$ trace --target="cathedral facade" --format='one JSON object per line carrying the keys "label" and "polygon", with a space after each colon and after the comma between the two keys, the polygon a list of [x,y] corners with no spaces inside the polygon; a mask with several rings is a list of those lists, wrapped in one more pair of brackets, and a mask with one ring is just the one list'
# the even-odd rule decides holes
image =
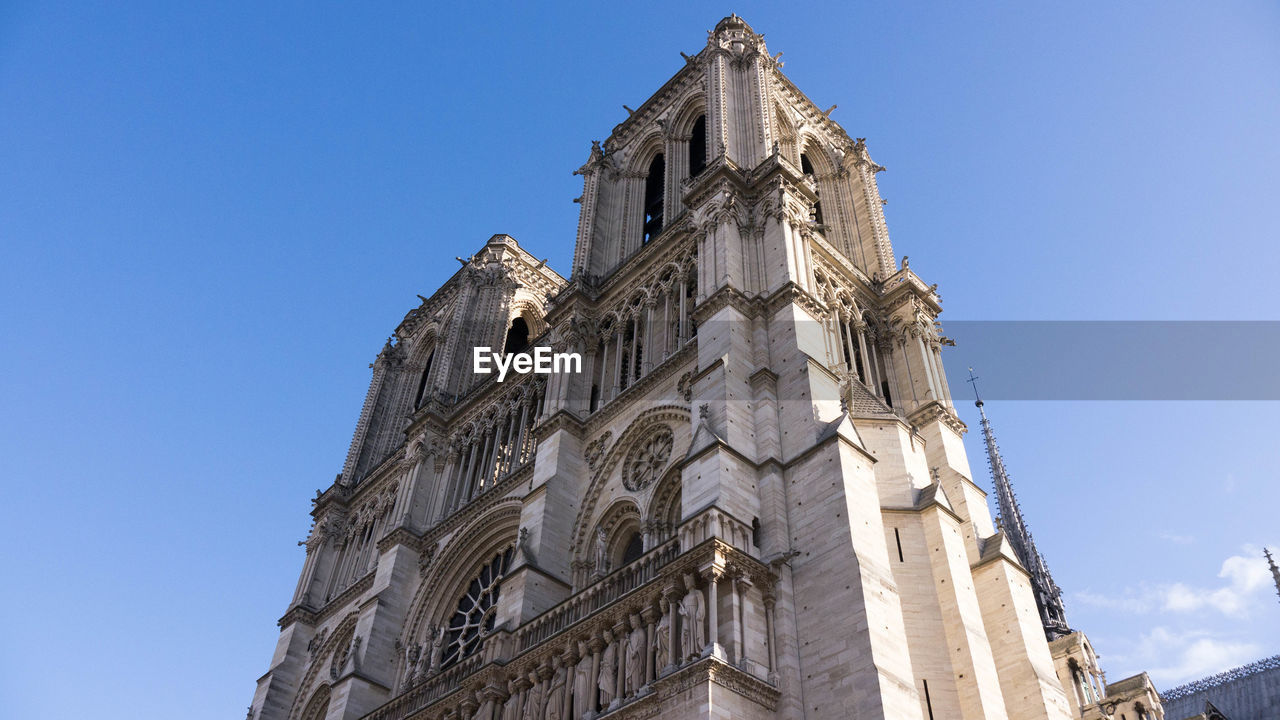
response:
{"label": "cathedral facade", "polygon": [[[783,75],[760,35],[735,15],[718,22],[702,50],[592,150],[577,172],[584,181],[573,264],[567,280],[504,235],[493,236],[402,321],[374,363],[372,380],[342,472],[314,498],[305,562],[272,658],[249,709],[249,720],[505,720],[664,717],[1164,720],[1159,698],[1144,674],[1107,685],[1086,637],[1067,626],[1058,590],[1026,532],[984,411],[983,422],[1002,520],[998,527],[972,471],[942,363],[937,289],[895,258],[867,145],[846,133]],[[541,348],[581,357],[581,368],[549,373],[477,374],[475,347],[506,356]]]}

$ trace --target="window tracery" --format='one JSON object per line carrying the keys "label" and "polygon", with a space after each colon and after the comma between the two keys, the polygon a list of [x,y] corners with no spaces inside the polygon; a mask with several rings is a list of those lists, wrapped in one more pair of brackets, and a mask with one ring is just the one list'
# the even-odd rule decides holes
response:
{"label": "window tracery", "polygon": [[458,603],[455,611],[447,626],[441,668],[447,667],[472,654],[479,648],[483,639],[493,629],[501,581],[510,567],[514,549],[509,547],[494,556],[469,583]]}
{"label": "window tracery", "polygon": [[664,425],[655,429],[648,439],[638,445],[632,452],[626,463],[623,484],[628,490],[637,491],[645,489],[655,481],[670,458],[673,445],[673,434],[670,428]]}

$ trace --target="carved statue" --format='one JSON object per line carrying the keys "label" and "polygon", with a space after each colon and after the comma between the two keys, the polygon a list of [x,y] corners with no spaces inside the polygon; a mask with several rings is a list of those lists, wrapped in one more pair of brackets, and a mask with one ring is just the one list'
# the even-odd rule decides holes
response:
{"label": "carved statue", "polygon": [[594,690],[591,673],[592,663],[592,655],[588,650],[585,642],[578,641],[578,651],[581,658],[575,669],[573,691],[573,717],[581,720],[588,711],[594,711],[594,706],[592,694]]}
{"label": "carved statue", "polygon": [[633,696],[647,683],[645,654],[647,646],[646,630],[637,614],[632,614],[630,618],[632,630],[628,636],[625,657],[625,691],[628,696]]}
{"label": "carved statue", "polygon": [[438,669],[441,661],[441,652],[444,642],[446,632],[444,626],[438,626],[431,625],[429,629],[431,640],[431,647],[428,671],[434,671]]}
{"label": "carved statue", "polygon": [[543,709],[544,692],[545,688],[539,680],[536,672],[530,672],[528,677],[533,686],[527,692],[521,720],[541,720],[541,716]]}
{"label": "carved statue", "polygon": [[664,667],[669,664],[670,652],[670,633],[671,617],[669,613],[663,612],[656,627],[655,632],[654,644],[656,659],[656,666],[660,668]]}
{"label": "carved statue", "polygon": [[413,685],[417,679],[418,660],[422,649],[422,645],[411,643],[404,647],[404,674],[403,683],[405,687]]}
{"label": "carved statue", "polygon": [[693,574],[685,574],[684,579],[687,592],[678,607],[682,619],[681,628],[681,656],[687,659],[699,656],[706,645],[704,626],[706,614],[706,603],[700,590],[695,587],[695,582]]}
{"label": "carved statue", "polygon": [[610,636],[606,632],[605,637],[607,644],[603,651],[600,661],[600,668],[597,685],[599,692],[599,703],[602,708],[607,707],[612,701],[615,695],[616,683],[617,655],[617,644],[610,641]]}
{"label": "carved statue", "polygon": [[520,720],[520,701],[519,688],[515,680],[509,680],[507,688],[508,696],[503,705],[501,716],[501,720]]}
{"label": "carved statue", "polygon": [[595,571],[598,576],[603,576],[607,571],[608,560],[607,553],[607,540],[604,528],[597,528],[595,544]]}
{"label": "carved statue", "polygon": [[567,671],[564,665],[560,662],[559,658],[555,658],[553,662],[555,669],[547,691],[547,703],[545,715],[545,720],[563,720],[566,689]]}
{"label": "carved statue", "polygon": [[536,561],[532,549],[528,528],[523,527],[519,529],[518,539],[516,544],[517,554],[518,558],[528,565],[536,565]]}

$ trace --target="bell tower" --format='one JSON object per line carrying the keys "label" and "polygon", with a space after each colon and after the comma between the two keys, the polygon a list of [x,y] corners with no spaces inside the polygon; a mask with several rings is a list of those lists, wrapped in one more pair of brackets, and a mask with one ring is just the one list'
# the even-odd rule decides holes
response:
{"label": "bell tower", "polygon": [[[906,260],[895,260],[867,142],[850,135],[788,80],[760,34],[735,15],[722,19],[676,73],[590,150],[576,173],[583,181],[573,266],[566,281],[505,236],[495,235],[448,282],[409,313],[379,357],[343,474],[317,496],[300,589],[281,623],[280,647],[260,685],[249,718],[503,719],[523,718],[669,717],[1064,720],[1098,699],[1097,669],[1086,641],[1066,627],[1056,591],[1007,488],[997,494],[1006,529],[999,533],[971,470],[942,362],[941,298]],[[581,371],[498,380],[474,374],[465,359],[481,344],[512,352],[523,345],[582,356]],[[1063,688],[1079,677],[1074,705]],[[1073,648],[1050,652],[1051,637]]]}

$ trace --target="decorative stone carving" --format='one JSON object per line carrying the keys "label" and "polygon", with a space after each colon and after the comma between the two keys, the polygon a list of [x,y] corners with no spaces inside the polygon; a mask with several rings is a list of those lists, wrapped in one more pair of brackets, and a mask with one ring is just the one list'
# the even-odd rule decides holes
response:
{"label": "decorative stone carving", "polygon": [[520,714],[520,701],[519,686],[515,680],[508,681],[508,695],[502,707],[501,720],[519,720]]}
{"label": "decorative stone carving", "polygon": [[554,671],[547,690],[545,720],[563,720],[567,677],[567,670],[558,657],[554,657],[553,661]]}
{"label": "decorative stone carving", "polygon": [[597,528],[594,553],[595,571],[596,577],[602,577],[608,570],[607,538],[605,530],[602,526],[601,528]]}
{"label": "decorative stone carving", "polygon": [[679,379],[677,385],[677,391],[681,397],[686,402],[691,402],[692,396],[692,386],[694,373],[691,371],[683,374]]}
{"label": "decorative stone carving", "polygon": [[685,659],[698,657],[706,646],[706,637],[704,629],[706,613],[706,602],[701,591],[697,588],[693,574],[686,574],[684,578],[686,593],[678,607],[681,617],[681,657]]}
{"label": "decorative stone carving", "polygon": [[402,686],[406,688],[414,684],[417,680],[417,674],[418,660],[421,654],[422,648],[422,644],[411,644],[405,646],[401,646],[404,658],[404,671],[402,681]]}
{"label": "decorative stone carving", "polygon": [[629,615],[632,629],[628,636],[625,657],[625,691],[628,696],[635,696],[646,683],[646,654],[647,646],[646,629],[637,613]]}
{"label": "decorative stone carving", "polygon": [[600,658],[600,667],[597,685],[599,692],[599,703],[602,708],[607,707],[615,697],[617,662],[617,643],[611,642],[611,635],[606,630],[604,637],[606,644]]}
{"label": "decorative stone carving", "polygon": [[529,673],[529,681],[533,684],[527,692],[521,720],[542,720],[542,716],[544,696],[545,689],[544,684],[539,681],[536,671]]}
{"label": "decorative stone carving", "polygon": [[531,565],[536,565],[536,560],[532,548],[532,544],[529,538],[529,532],[528,528],[520,527],[516,547],[516,555],[517,563],[521,562]]}
{"label": "decorative stone carving", "polygon": [[662,612],[656,627],[654,641],[656,663],[658,667],[664,667],[667,663],[670,652],[670,626],[672,621],[670,613]]}
{"label": "decorative stone carving", "polygon": [[324,645],[328,635],[328,629],[324,628],[310,640],[307,647],[310,661],[314,662],[319,654]]}
{"label": "decorative stone carving", "polygon": [[612,438],[612,431],[605,431],[600,437],[588,444],[584,451],[585,458],[590,468],[593,472],[598,469],[598,465],[602,457]]}
{"label": "decorative stone carving", "polygon": [[592,686],[592,656],[588,649],[585,641],[578,641],[578,653],[581,658],[575,667],[573,685],[573,701],[574,705],[572,717],[576,720],[582,720],[589,711],[593,709],[591,700]]}
{"label": "decorative stone carving", "polygon": [[673,434],[669,426],[661,425],[654,429],[648,438],[633,449],[624,469],[623,485],[629,490],[638,491],[645,489],[655,481],[670,458],[673,446]]}
{"label": "decorative stone carving", "polygon": [[334,657],[330,668],[331,680],[335,680],[343,675],[359,671],[359,651],[362,641],[362,637],[358,635],[353,635],[351,641],[343,650]]}

